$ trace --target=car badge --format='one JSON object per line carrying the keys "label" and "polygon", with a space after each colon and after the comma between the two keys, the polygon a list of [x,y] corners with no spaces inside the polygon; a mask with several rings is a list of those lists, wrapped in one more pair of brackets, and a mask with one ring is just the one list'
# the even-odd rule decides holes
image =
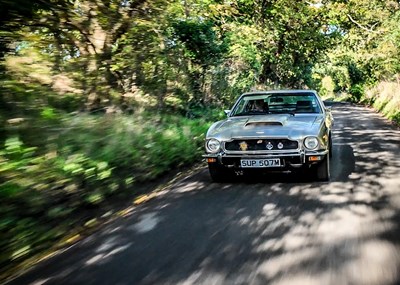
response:
{"label": "car badge", "polygon": [[272,150],[273,148],[273,144],[270,142],[268,142],[266,146],[266,147],[268,150]]}
{"label": "car badge", "polygon": [[248,148],[248,144],[247,143],[243,141],[243,142],[240,143],[239,146],[242,151],[246,151]]}
{"label": "car badge", "polygon": [[277,144],[278,149],[282,149],[284,146],[282,142],[279,142],[278,146]]}
{"label": "car badge", "polygon": [[263,141],[264,140],[259,140],[258,139],[257,144],[261,144]]}

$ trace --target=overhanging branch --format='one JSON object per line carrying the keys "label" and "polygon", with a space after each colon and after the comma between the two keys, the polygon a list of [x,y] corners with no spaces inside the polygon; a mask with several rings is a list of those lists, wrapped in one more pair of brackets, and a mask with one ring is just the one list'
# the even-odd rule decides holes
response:
{"label": "overhanging branch", "polygon": [[[377,31],[373,30],[370,28],[368,28],[362,25],[353,19],[350,14],[347,14],[347,15],[351,22],[352,22],[358,26],[360,28],[368,32],[377,34],[381,34],[383,32],[381,31]],[[374,27],[376,25],[375,23]]]}

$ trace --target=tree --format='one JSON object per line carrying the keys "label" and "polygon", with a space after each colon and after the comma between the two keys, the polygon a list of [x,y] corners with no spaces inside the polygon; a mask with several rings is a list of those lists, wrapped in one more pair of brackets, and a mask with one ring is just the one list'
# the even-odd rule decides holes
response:
{"label": "tree", "polygon": [[9,45],[13,42],[19,39],[19,35],[16,33],[20,30],[22,26],[29,24],[30,21],[38,21],[38,11],[48,11],[54,9],[68,9],[69,5],[69,1],[67,0],[39,1],[41,0],[20,0],[16,1],[8,0],[0,1],[0,60],[4,57],[5,53],[10,51]]}

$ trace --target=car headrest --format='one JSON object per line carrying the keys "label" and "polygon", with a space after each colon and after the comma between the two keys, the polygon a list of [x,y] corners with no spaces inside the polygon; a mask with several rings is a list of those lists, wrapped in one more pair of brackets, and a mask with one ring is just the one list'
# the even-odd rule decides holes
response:
{"label": "car headrest", "polygon": [[312,107],[312,102],[308,100],[303,100],[305,101],[297,101],[296,106],[297,107]]}

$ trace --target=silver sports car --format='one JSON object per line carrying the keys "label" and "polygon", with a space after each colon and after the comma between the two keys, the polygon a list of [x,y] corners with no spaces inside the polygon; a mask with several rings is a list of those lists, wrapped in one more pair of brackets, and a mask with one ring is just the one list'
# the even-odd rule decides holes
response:
{"label": "silver sports car", "polygon": [[231,110],[226,110],[228,118],[213,124],[207,132],[205,146],[206,152],[204,156],[208,164],[210,174],[212,179],[217,182],[225,181],[231,174],[257,170],[270,171],[301,171],[311,175],[317,180],[326,181],[330,179],[329,160],[332,154],[332,132],[333,118],[330,109],[326,107],[315,91],[307,90],[276,90],[246,93],[240,96]]}

